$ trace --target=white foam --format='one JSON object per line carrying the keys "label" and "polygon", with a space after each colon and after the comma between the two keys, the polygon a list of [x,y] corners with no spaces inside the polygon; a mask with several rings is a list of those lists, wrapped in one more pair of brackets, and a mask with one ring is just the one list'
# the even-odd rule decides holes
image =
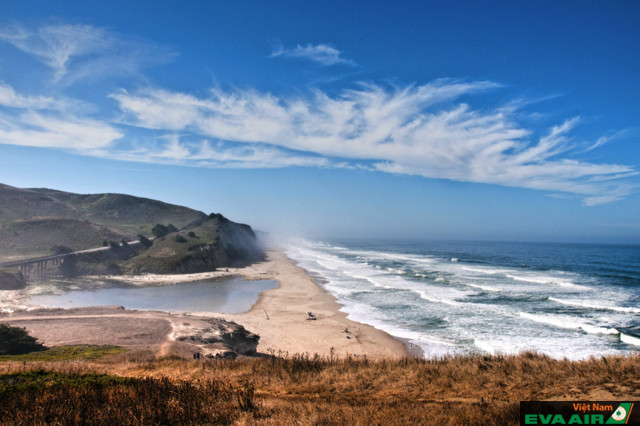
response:
{"label": "white foam", "polygon": [[[351,319],[369,324],[421,347],[427,357],[456,353],[516,353],[528,350],[535,350],[556,358],[584,359],[594,354],[621,354],[631,350],[612,345],[607,335],[620,335],[612,326],[628,324],[628,315],[640,314],[640,308],[628,307],[628,292],[618,291],[608,286],[596,287],[599,281],[586,275],[558,270],[537,270],[524,268],[469,264],[462,261],[452,262],[451,255],[441,258],[419,254],[391,253],[384,251],[346,249],[329,245],[308,245],[291,251],[291,257],[311,273],[324,278],[323,286],[336,297]],[[584,317],[565,309],[566,313],[547,314],[547,308],[562,308],[553,302],[591,309],[606,309],[613,312],[583,311]],[[480,295],[481,291],[507,295],[505,299],[487,300],[468,298],[473,295]],[[445,319],[450,322],[431,326],[431,319]]]}
{"label": "white foam", "polygon": [[392,323],[384,314],[369,306],[361,303],[355,303],[345,302],[343,310],[348,313],[348,318],[355,321],[369,324],[379,329],[384,331],[397,338],[404,339],[418,346],[422,349],[425,358],[435,358],[455,354],[460,352],[456,345],[454,344],[424,333],[402,327]]}
{"label": "white foam", "polygon": [[499,274],[505,274],[510,272],[514,272],[515,271],[505,269],[489,268],[475,268],[466,266],[462,266],[461,269],[472,272],[476,272],[484,274],[494,275]]}
{"label": "white foam", "polygon": [[463,304],[461,303],[451,299],[442,298],[434,297],[427,292],[428,291],[420,290],[415,290],[415,292],[419,294],[422,299],[435,303],[440,303],[452,306],[460,306]]}
{"label": "white foam", "polygon": [[506,274],[507,277],[512,279],[518,281],[528,282],[538,284],[547,284],[556,285],[564,287],[580,288],[587,290],[590,288],[584,286],[578,285],[569,281],[563,281],[556,277],[550,276],[530,276],[510,274]]}
{"label": "white foam", "polygon": [[640,346],[640,338],[623,333],[620,333],[620,340],[625,343],[636,346]]}
{"label": "white foam", "polygon": [[543,315],[520,312],[520,316],[535,322],[551,325],[560,328],[582,330],[591,334],[619,334],[619,331],[614,328],[602,327],[593,325],[578,321],[573,318],[565,316],[561,316]]}
{"label": "white foam", "polygon": [[592,309],[606,310],[610,310],[618,312],[629,313],[640,313],[640,308],[628,307],[624,307],[601,304],[597,303],[585,302],[581,300],[576,300],[562,299],[553,297],[549,297],[549,300],[565,305],[574,306]]}
{"label": "white foam", "polygon": [[510,354],[517,353],[518,351],[511,348],[506,348],[504,342],[491,341],[487,340],[483,340],[475,338],[474,341],[474,345],[482,351],[487,353],[491,355]]}
{"label": "white foam", "polygon": [[497,289],[497,288],[485,285],[470,283],[466,283],[464,284],[470,287],[477,288],[478,288],[485,291],[494,292],[500,292],[503,290]]}

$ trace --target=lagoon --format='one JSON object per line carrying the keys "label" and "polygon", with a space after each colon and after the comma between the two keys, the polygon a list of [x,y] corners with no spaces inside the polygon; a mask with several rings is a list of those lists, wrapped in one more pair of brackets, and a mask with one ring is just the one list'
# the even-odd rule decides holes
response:
{"label": "lagoon", "polygon": [[115,305],[124,307],[128,309],[147,310],[155,310],[175,312],[211,312],[231,314],[247,312],[256,302],[261,292],[267,290],[277,288],[277,281],[267,280],[246,281],[240,278],[233,279],[200,281],[157,286],[147,286],[143,287],[119,283],[105,288],[74,290],[68,291],[58,294],[41,294],[32,296],[27,303],[44,307],[69,308]]}

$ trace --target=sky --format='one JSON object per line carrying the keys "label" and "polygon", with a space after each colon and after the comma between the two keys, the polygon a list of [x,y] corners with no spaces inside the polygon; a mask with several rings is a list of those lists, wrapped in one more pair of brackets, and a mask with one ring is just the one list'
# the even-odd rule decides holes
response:
{"label": "sky", "polygon": [[640,244],[640,2],[632,0],[444,1],[169,1],[165,0],[59,1],[4,0],[0,4],[0,182],[21,188],[42,187],[81,193],[117,192],[152,198],[226,216],[264,231],[313,238],[396,238],[625,243]]}

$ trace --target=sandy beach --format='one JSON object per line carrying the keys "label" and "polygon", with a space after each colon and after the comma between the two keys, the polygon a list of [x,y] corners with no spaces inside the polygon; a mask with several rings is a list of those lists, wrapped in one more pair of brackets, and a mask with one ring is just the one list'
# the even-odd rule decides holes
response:
{"label": "sandy beach", "polygon": [[[344,312],[339,312],[340,306],[335,298],[320,288],[308,274],[280,252],[270,251],[267,261],[245,269],[242,275],[245,279],[272,279],[279,282],[279,288],[263,292],[258,301],[248,313],[225,316],[261,336],[260,350],[280,350],[290,353],[307,353],[329,356],[332,348],[335,354],[341,356],[348,354],[375,358],[408,356],[406,346],[386,333],[373,327],[349,320]],[[311,312],[316,316],[317,320],[308,320],[307,312]]]}
{"label": "sandy beach", "polygon": [[[199,274],[123,276],[98,277],[141,285],[157,285],[238,276],[248,280],[273,280],[279,283],[279,288],[264,291],[251,309],[243,314],[223,314],[208,312],[196,312],[181,314],[153,311],[134,311],[114,307],[96,308],[60,309],[33,312],[18,312],[0,316],[0,321],[27,328],[35,336],[48,345],[77,344],[81,343],[121,345],[136,350],[145,350],[158,355],[185,355],[198,349],[189,344],[176,341],[175,337],[187,329],[192,331],[208,327],[207,318],[223,318],[237,323],[260,336],[258,353],[279,355],[303,353],[342,357],[349,355],[374,359],[383,358],[397,358],[410,355],[406,346],[386,333],[373,327],[349,320],[334,297],[325,292],[305,271],[279,251],[269,251],[265,260],[243,268],[231,268]],[[310,320],[307,312],[311,312],[316,319]]]}

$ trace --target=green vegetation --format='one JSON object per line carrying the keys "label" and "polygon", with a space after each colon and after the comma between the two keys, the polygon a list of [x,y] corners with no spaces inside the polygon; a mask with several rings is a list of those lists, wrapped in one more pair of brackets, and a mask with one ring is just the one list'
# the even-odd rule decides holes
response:
{"label": "green vegetation", "polygon": [[40,351],[46,349],[43,345],[37,342],[37,339],[29,335],[25,329],[14,327],[0,323],[0,355],[12,355],[23,354],[36,351]]}
{"label": "green vegetation", "polygon": [[157,238],[161,238],[165,236],[170,232],[168,227],[161,224],[156,224],[151,230],[152,234]]}
{"label": "green vegetation", "polygon": [[40,351],[27,353],[19,355],[0,355],[0,362],[5,361],[48,362],[59,361],[82,360],[97,360],[109,355],[123,354],[127,350],[119,346],[105,345],[68,345],[66,346],[58,346],[44,349]]}
{"label": "green vegetation", "polygon": [[138,234],[151,235],[151,228],[158,223],[171,223],[180,228],[188,227],[199,223],[207,217],[204,213],[191,209],[144,198],[120,194],[101,194],[85,195],[69,193],[47,189],[22,189],[0,184],[0,238],[3,242],[0,252],[0,257],[35,257],[54,253],[59,246],[65,246],[75,251],[100,246],[104,240],[134,240]]}
{"label": "green vegetation", "polygon": [[73,251],[101,246],[104,240],[120,240],[124,234],[101,225],[74,218],[34,218],[23,220],[17,220],[0,227],[0,236],[3,242],[0,255],[27,257],[34,257],[52,254],[58,254],[59,247],[63,246]]}
{"label": "green vegetation", "polygon": [[255,410],[252,386],[234,387],[222,381],[210,380],[199,383],[170,381],[169,379],[131,378],[92,374],[85,375],[63,374],[38,370],[26,373],[17,373],[0,376],[0,422],[22,425],[41,424],[114,424],[122,425],[137,424],[228,424],[239,418],[243,413],[251,413]]}
{"label": "green vegetation", "polygon": [[[97,275],[131,273],[184,273],[210,271],[217,267],[260,260],[263,255],[249,226],[233,223],[220,214],[209,215],[187,208],[148,199],[119,194],[103,194],[83,195],[45,189],[20,189],[0,184],[0,239],[3,243],[0,248],[0,261],[19,258],[28,258],[72,252],[104,246],[111,249],[78,254],[71,258],[66,258],[57,271],[47,270],[48,276],[57,275],[68,278],[84,275]],[[141,244],[127,244],[137,238]]]}
{"label": "green vegetation", "polygon": [[187,231],[180,231],[169,233],[169,228],[158,224],[154,228],[158,235],[164,235],[153,240],[152,245],[138,255],[122,263],[122,269],[133,274],[146,272],[165,273],[176,273],[197,272],[214,270],[216,266],[225,264],[227,260],[220,251],[220,247],[216,247],[219,240],[221,222],[216,218],[212,218]]}
{"label": "green vegetation", "polygon": [[143,246],[143,247],[148,248],[153,244],[151,240],[145,236],[141,234],[139,234],[138,237],[138,239]]}

